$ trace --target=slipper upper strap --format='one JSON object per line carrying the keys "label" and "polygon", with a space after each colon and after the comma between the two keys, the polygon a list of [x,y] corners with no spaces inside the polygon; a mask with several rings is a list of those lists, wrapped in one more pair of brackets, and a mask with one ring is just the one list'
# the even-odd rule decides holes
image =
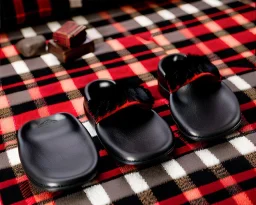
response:
{"label": "slipper upper strap", "polygon": [[141,87],[131,88],[123,88],[119,86],[116,86],[107,98],[106,97],[102,98],[93,99],[89,100],[87,109],[92,117],[93,117],[96,123],[98,123],[102,120],[116,113],[121,110],[131,106],[137,105],[144,109],[151,109],[153,105],[154,101],[154,99],[151,94],[150,91],[140,86]]}
{"label": "slipper upper strap", "polygon": [[166,69],[166,78],[170,93],[174,93],[182,87],[195,81],[202,77],[207,76],[211,77],[214,82],[220,82],[221,80],[221,76],[216,66],[211,63],[207,57],[203,56],[192,55],[188,55],[182,60],[178,60],[175,62],[175,66],[169,69]]}

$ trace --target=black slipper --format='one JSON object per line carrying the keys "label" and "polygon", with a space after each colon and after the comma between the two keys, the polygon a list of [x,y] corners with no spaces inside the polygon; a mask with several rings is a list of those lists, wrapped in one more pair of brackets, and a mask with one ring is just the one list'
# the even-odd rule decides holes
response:
{"label": "black slipper", "polygon": [[209,140],[224,136],[235,130],[239,125],[241,120],[239,103],[233,92],[221,81],[221,77],[218,70],[206,57],[180,54],[175,54],[164,57],[160,62],[158,68],[158,72],[159,90],[162,95],[170,100],[170,107],[173,118],[181,131],[184,135],[194,140]]}
{"label": "black slipper", "polygon": [[132,88],[124,88],[117,85],[114,81],[108,80],[97,80],[92,82],[85,87],[85,109],[90,122],[94,125],[99,138],[101,142],[108,152],[111,155],[117,160],[125,164],[140,165],[157,161],[165,158],[174,148],[173,136],[167,123],[156,113],[151,109],[154,101],[152,96],[149,91],[142,87]]}
{"label": "black slipper", "polygon": [[73,116],[67,113],[59,113],[51,116],[26,123],[18,132],[18,142],[20,159],[25,172],[32,183],[41,188],[50,191],[56,191],[78,187],[83,185],[96,176],[97,165],[98,161],[98,154],[90,135],[80,122]]}

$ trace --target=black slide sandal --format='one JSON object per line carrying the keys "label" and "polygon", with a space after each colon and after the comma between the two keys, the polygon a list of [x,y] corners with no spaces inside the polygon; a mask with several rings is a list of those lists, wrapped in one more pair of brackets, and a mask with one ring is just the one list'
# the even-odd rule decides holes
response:
{"label": "black slide sandal", "polygon": [[73,116],[67,113],[57,113],[57,114],[44,118],[28,122],[18,131],[18,142],[20,159],[25,172],[32,183],[41,188],[48,191],[57,191],[75,188],[82,186],[95,177],[97,173],[98,154],[90,135],[80,122]]}
{"label": "black slide sandal", "polygon": [[241,120],[240,107],[237,99],[233,92],[221,81],[221,77],[218,70],[206,57],[180,54],[175,54],[171,55],[168,55],[159,62],[158,71],[159,90],[162,95],[170,101],[170,107],[173,118],[182,133],[186,136],[197,141],[215,139],[229,134],[239,127]]}
{"label": "black slide sandal", "polygon": [[156,113],[151,109],[154,101],[149,91],[142,87],[132,88],[124,88],[117,85],[114,81],[108,80],[97,80],[88,84],[85,88],[85,109],[90,122],[95,128],[98,136],[101,142],[111,156],[121,163],[133,165],[142,165],[156,162],[166,158],[172,151],[174,147],[174,141],[172,133],[166,122]]}

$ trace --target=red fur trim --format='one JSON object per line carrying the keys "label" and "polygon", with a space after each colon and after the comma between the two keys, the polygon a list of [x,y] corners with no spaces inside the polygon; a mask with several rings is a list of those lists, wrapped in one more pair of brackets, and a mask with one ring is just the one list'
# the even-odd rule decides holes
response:
{"label": "red fur trim", "polygon": [[[134,101],[130,102],[127,101],[126,103],[121,106],[118,107],[114,110],[110,112],[109,112],[105,115],[96,119],[95,118],[95,123],[97,124],[104,119],[116,113],[121,110],[134,105],[140,105],[142,104],[138,101]],[[88,113],[92,116],[93,117],[92,113]]]}
{"label": "red fur trim", "polygon": [[[209,72],[203,72],[205,73],[201,73],[196,75],[189,79],[182,85],[178,85],[175,89],[171,89],[168,83],[168,86],[170,93],[173,93],[180,89],[182,87],[193,82],[194,81],[204,76],[211,76],[215,78],[217,78],[217,76]],[[221,78],[219,78],[218,81],[221,81]]]}

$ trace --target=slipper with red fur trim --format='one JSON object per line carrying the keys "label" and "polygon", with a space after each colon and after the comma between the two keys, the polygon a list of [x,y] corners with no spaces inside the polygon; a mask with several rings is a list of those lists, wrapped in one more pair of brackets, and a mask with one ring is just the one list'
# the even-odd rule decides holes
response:
{"label": "slipper with red fur trim", "polygon": [[101,142],[108,152],[111,155],[117,160],[125,164],[140,165],[154,162],[163,159],[173,150],[174,146],[173,135],[167,123],[156,113],[151,109],[154,102],[154,99],[148,90],[142,87],[130,88],[125,88],[118,85],[113,81],[109,80],[97,80],[88,84],[85,88],[85,110],[90,121],[94,126],[98,136]]}
{"label": "slipper with red fur trim", "polygon": [[170,101],[170,108],[174,119],[180,130],[184,135],[196,141],[205,140],[209,140],[224,136],[232,132],[239,126],[241,121],[239,104],[237,99],[233,92],[221,81],[221,77],[217,68],[205,57],[201,56],[178,54],[174,54],[164,57],[159,63],[158,70],[159,92]]}

